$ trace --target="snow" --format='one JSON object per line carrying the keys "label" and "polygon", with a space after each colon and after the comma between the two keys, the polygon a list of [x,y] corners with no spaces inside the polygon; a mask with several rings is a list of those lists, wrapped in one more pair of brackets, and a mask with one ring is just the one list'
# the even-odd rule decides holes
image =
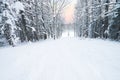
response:
{"label": "snow", "polygon": [[20,10],[24,11],[24,5],[19,1],[18,1],[14,3],[11,7],[16,10],[16,13],[19,14]]}
{"label": "snow", "polygon": [[29,43],[25,45],[22,45],[15,47],[0,48],[0,80],[120,80],[120,43],[106,40],[92,39],[83,39],[68,37],[70,38],[62,38],[58,40],[48,40],[35,43]]}
{"label": "snow", "polygon": [[36,31],[37,30],[33,27],[31,27],[32,31]]}
{"label": "snow", "polygon": [[0,22],[2,22],[2,18],[0,14]]}
{"label": "snow", "polygon": [[65,30],[62,34],[62,37],[65,38],[70,37],[74,37],[74,31],[70,30],[66,31]]}

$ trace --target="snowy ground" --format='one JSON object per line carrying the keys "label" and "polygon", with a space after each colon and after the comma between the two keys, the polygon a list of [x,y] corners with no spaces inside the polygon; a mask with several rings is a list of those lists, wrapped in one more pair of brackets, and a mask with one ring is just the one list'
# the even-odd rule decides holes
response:
{"label": "snowy ground", "polygon": [[68,31],[64,31],[62,35],[63,38],[74,37],[75,35],[74,36],[74,31],[70,30]]}
{"label": "snowy ground", "polygon": [[120,43],[116,42],[107,41],[99,40],[92,40],[88,39],[82,40],[84,39],[66,38],[62,38],[64,39],[54,40],[48,40],[36,43],[31,43],[26,45],[22,45],[17,47],[12,48],[0,48],[0,80],[120,80]]}

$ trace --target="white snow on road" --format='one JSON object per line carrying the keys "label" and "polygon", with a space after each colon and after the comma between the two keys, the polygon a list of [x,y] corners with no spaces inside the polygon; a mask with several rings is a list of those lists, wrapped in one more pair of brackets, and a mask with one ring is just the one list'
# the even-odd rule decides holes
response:
{"label": "white snow on road", "polygon": [[69,38],[62,38],[64,39],[54,40],[48,40],[40,42],[27,44],[28,45],[23,45],[16,47],[12,48],[0,48],[0,80],[120,80],[120,43],[116,42],[107,41],[101,40],[81,39]]}
{"label": "white snow on road", "polygon": [[71,38],[75,36],[74,31],[70,30],[66,31],[65,30],[62,34],[62,37],[65,38],[71,37]]}

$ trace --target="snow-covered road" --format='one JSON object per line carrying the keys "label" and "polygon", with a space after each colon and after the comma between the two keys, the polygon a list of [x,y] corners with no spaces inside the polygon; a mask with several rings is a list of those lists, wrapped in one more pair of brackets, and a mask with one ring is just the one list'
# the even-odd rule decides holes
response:
{"label": "snow-covered road", "polygon": [[54,40],[48,40],[40,42],[27,44],[28,45],[22,45],[17,47],[11,48],[0,48],[0,80],[120,80],[120,43],[116,42],[107,41],[99,40],[82,39],[68,38],[63,38],[65,39]]}

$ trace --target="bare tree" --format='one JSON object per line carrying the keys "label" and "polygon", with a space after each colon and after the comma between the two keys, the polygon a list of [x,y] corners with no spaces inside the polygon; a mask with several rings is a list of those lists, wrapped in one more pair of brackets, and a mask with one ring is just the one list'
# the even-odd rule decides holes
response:
{"label": "bare tree", "polygon": [[61,11],[71,2],[67,0],[49,0],[50,5],[51,7],[52,13],[53,17],[52,15],[53,19],[52,18],[53,22],[52,27],[53,25],[52,33],[52,37],[54,37],[54,40],[57,36],[57,24],[58,26],[57,21],[58,20],[57,17],[58,19],[61,14]]}

